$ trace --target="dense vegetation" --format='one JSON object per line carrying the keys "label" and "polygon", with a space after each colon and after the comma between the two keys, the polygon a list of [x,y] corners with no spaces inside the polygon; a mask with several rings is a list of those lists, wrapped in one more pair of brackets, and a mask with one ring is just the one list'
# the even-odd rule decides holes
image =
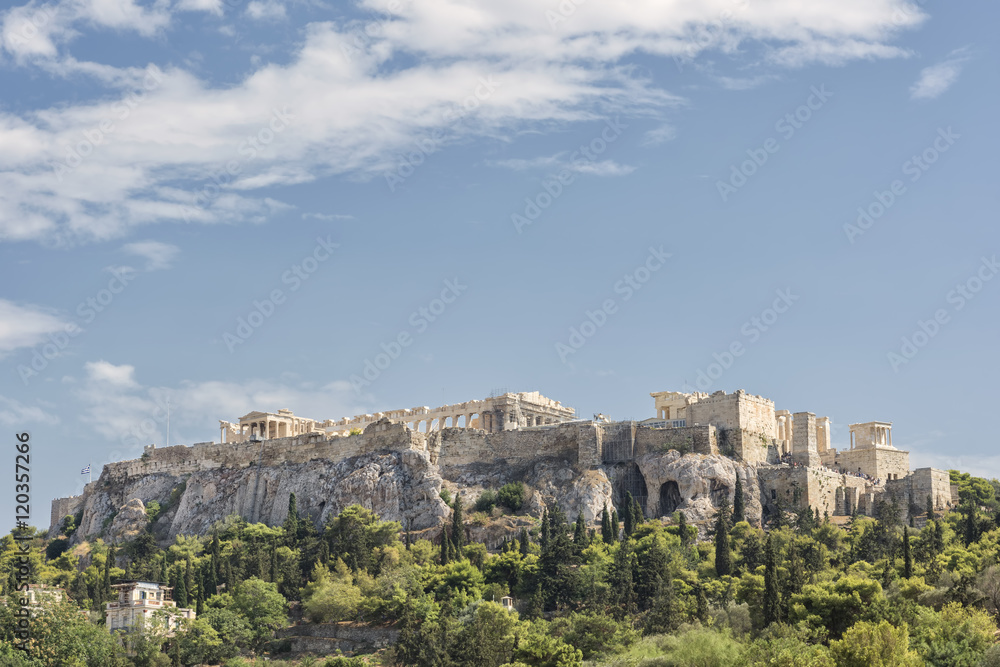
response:
{"label": "dense vegetation", "polygon": [[[240,664],[268,652],[275,666],[285,645],[272,632],[300,615],[308,622],[356,621],[400,630],[394,648],[361,658],[303,659],[300,665],[537,666],[609,665],[950,666],[1000,665],[1000,647],[993,645],[1000,602],[1000,540],[997,482],[953,473],[962,498],[958,510],[942,516],[921,509],[913,526],[902,523],[900,509],[889,498],[877,506],[874,518],[855,516],[843,528],[807,509],[778,515],[766,532],[745,522],[743,499],[719,509],[707,540],[678,513],[669,525],[644,519],[630,496],[617,510],[608,507],[594,529],[556,507],[490,554],[482,543],[470,542],[461,497],[453,499],[453,519],[430,540],[417,539],[359,506],[348,507],[319,530],[298,516],[292,496],[288,521],[274,528],[230,516],[205,537],[180,536],[164,551],[148,533],[114,549],[98,539],[68,549],[67,535],[31,538],[32,580],[65,588],[73,600],[39,607],[28,657],[11,648],[14,605],[0,606],[0,666],[81,665],[90,666]],[[171,636],[149,625],[120,642],[103,627],[103,603],[112,597],[111,582],[132,578],[170,582],[179,605],[195,608],[199,615]],[[515,486],[499,490],[471,509],[494,516],[521,508],[525,491]],[[9,535],[0,538],[0,579],[7,594],[14,584],[15,540]],[[499,602],[510,594],[519,611],[507,611]]]}

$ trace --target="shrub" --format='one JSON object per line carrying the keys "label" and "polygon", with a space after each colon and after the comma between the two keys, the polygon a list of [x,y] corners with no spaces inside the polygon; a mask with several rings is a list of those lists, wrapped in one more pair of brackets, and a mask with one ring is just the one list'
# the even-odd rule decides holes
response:
{"label": "shrub", "polygon": [[496,502],[513,512],[517,512],[521,510],[524,504],[525,496],[525,488],[523,483],[519,482],[513,482],[504,485],[496,495]]}
{"label": "shrub", "polygon": [[161,512],[161,507],[158,501],[152,499],[146,506],[146,512],[150,522],[155,522],[155,521]]}
{"label": "shrub", "polygon": [[489,489],[482,492],[475,503],[473,509],[478,512],[490,513],[497,504],[498,502],[498,498],[497,493]]}
{"label": "shrub", "polygon": [[446,488],[442,488],[440,493],[440,497],[446,504],[451,505],[452,500],[450,491]]}

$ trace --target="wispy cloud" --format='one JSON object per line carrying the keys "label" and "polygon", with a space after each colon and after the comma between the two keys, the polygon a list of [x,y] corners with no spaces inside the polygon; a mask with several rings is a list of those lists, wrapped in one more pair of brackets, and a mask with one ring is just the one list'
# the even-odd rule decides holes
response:
{"label": "wispy cloud", "polygon": [[47,339],[48,335],[64,331],[70,323],[50,310],[34,305],[20,305],[8,300],[0,299],[0,358],[19,348],[31,347]]}
{"label": "wispy cloud", "polygon": [[128,243],[121,248],[126,252],[146,259],[145,271],[155,271],[170,268],[173,261],[180,252],[178,247],[170,244],[152,240]]}
{"label": "wispy cloud", "polygon": [[252,19],[264,21],[271,20],[283,20],[287,18],[286,9],[283,3],[273,0],[253,0],[247,5],[246,14]]}
{"label": "wispy cloud", "polygon": [[668,124],[664,124],[657,128],[648,131],[643,135],[642,146],[649,147],[657,146],[670,141],[676,137],[676,128]]}
{"label": "wispy cloud", "polygon": [[921,70],[919,78],[910,88],[910,99],[920,100],[933,99],[938,97],[950,88],[957,80],[966,62],[971,59],[968,47],[964,47],[951,52],[946,60]]}
{"label": "wispy cloud", "polygon": [[612,160],[592,161],[580,158],[570,160],[571,155],[566,152],[561,152],[551,156],[543,156],[527,159],[515,158],[485,162],[489,166],[504,168],[517,171],[532,170],[559,171],[564,169],[576,173],[600,176],[617,176],[626,175],[634,171],[635,167],[620,164]]}
{"label": "wispy cloud", "polygon": [[354,219],[354,215],[344,214],[327,214],[310,212],[310,213],[302,213],[302,219],[315,219],[328,221],[341,220],[350,220]]}

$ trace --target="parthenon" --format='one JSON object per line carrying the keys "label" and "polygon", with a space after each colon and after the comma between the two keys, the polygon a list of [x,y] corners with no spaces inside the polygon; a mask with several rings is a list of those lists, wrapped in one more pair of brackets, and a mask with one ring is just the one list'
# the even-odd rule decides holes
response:
{"label": "parthenon", "polygon": [[430,432],[449,427],[477,428],[491,433],[500,431],[556,424],[575,419],[575,410],[536,392],[506,393],[480,400],[475,400],[432,408],[426,406],[345,417],[341,419],[320,421],[295,416],[289,409],[282,409],[275,413],[254,411],[242,417],[237,424],[220,419],[220,443],[243,442],[251,438],[270,439],[313,433],[324,433],[329,436],[345,436],[383,418],[407,424],[413,431]]}

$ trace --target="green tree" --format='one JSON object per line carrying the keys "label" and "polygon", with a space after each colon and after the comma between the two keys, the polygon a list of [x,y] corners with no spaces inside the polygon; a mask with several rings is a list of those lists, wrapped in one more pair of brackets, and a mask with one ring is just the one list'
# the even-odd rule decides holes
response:
{"label": "green tree", "polygon": [[716,514],[715,531],[715,569],[719,577],[731,574],[732,568],[732,558],[730,548],[730,540],[729,531],[731,527],[728,500],[724,498],[721,503]]}
{"label": "green tree", "polygon": [[176,582],[173,594],[173,598],[179,608],[188,608],[188,594],[185,576],[180,564],[175,564],[175,575]]}
{"label": "green tree", "polygon": [[448,534],[447,526],[442,526],[440,546],[440,565],[447,565],[451,559],[451,540]]}
{"label": "green tree", "polygon": [[270,639],[274,630],[285,625],[287,621],[287,600],[278,592],[276,584],[255,578],[251,578],[240,583],[232,595],[231,609],[245,619],[253,630],[252,647],[259,649]]}
{"label": "green tree", "polygon": [[745,511],[745,499],[741,475],[737,472],[736,477],[734,495],[732,518],[734,524],[739,523],[746,520]]}
{"label": "green tree", "polygon": [[452,540],[454,547],[454,554],[455,558],[460,560],[464,557],[463,550],[465,533],[465,529],[463,517],[463,507],[460,492],[454,499],[452,519]]}
{"label": "green tree", "polygon": [[522,556],[527,556],[530,552],[530,539],[528,531],[526,527],[522,527],[519,538],[519,551]]}
{"label": "green tree", "polygon": [[614,540],[614,536],[612,531],[611,518],[608,510],[607,503],[604,503],[601,519],[601,531],[602,539],[605,544],[611,544]]}
{"label": "green tree", "polygon": [[679,615],[676,602],[673,578],[667,573],[665,579],[657,576],[656,585],[656,592],[649,611],[645,618],[644,630],[646,634],[661,634],[673,632],[679,626]]}
{"label": "green tree", "polygon": [[298,545],[299,518],[297,508],[297,500],[294,493],[289,494],[287,515],[283,525],[284,532],[287,545],[294,548]]}
{"label": "green tree", "polygon": [[634,530],[635,526],[634,520],[635,518],[633,510],[634,498],[630,492],[626,492],[625,499],[624,522],[624,536],[626,539],[631,536]]}
{"label": "green tree", "polygon": [[765,587],[763,607],[763,618],[765,627],[780,621],[780,604],[777,559],[773,537],[769,535],[765,544]]}
{"label": "green tree", "polygon": [[578,514],[578,515],[575,525],[573,539],[573,543],[578,552],[585,548],[588,544],[586,525],[582,512]]}
{"label": "green tree", "polygon": [[619,516],[616,510],[612,510],[611,517],[611,524],[613,539],[618,541],[621,527]]}
{"label": "green tree", "polygon": [[682,511],[678,511],[678,534],[680,538],[681,545],[686,547],[690,542],[690,531],[689,531],[685,513]]}
{"label": "green tree", "polygon": [[926,498],[926,517],[927,521],[932,521],[936,520],[936,517],[934,509],[934,504],[933,500],[932,495],[928,494]]}
{"label": "green tree", "polygon": [[904,578],[908,579],[913,576],[913,562],[911,552],[911,548],[908,528],[904,526],[903,533],[903,548],[904,570]]}
{"label": "green tree", "polygon": [[922,664],[920,657],[909,648],[909,638],[906,625],[896,628],[887,621],[883,620],[876,624],[865,621],[859,622],[846,631],[842,640],[830,642],[830,650],[839,667],[916,667]]}

